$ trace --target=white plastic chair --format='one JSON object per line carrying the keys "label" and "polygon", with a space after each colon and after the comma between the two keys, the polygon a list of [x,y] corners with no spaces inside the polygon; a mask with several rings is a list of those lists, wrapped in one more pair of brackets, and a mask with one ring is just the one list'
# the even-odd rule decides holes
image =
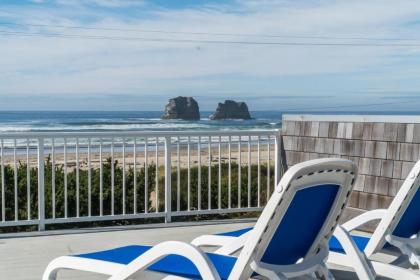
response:
{"label": "white plastic chair", "polygon": [[[362,214],[336,228],[334,235],[329,242],[330,253],[327,262],[353,268],[362,280],[366,275],[366,267],[363,261],[362,251],[367,258],[371,258],[373,254],[388,249],[397,248],[402,256],[407,256],[414,269],[419,269],[420,260],[419,256],[420,242],[420,161],[418,161],[411,171],[388,209],[381,209],[369,211]],[[193,243],[219,243],[220,248],[215,252],[230,255],[241,249],[247,239],[247,236],[252,233],[252,228],[246,228],[237,231],[227,232],[216,235],[206,235],[198,237]],[[418,274],[401,267],[376,261],[369,261],[368,265],[373,267],[376,274],[396,279],[400,279],[409,280],[420,279],[420,269]],[[350,235],[350,232],[369,222],[380,219],[379,224],[371,237],[356,235]]]}
{"label": "white plastic chair", "polygon": [[[420,257],[419,253],[420,247],[420,161],[418,161],[412,169],[388,209],[379,209],[366,212],[343,224],[342,227],[345,231],[350,232],[371,221],[380,220],[379,224],[371,237],[352,235],[352,237],[359,249],[363,251],[369,259],[378,252],[396,248],[401,255],[407,257],[413,267],[419,271],[419,276],[415,276],[412,273],[408,274],[406,269],[396,266],[392,266],[373,261],[371,261],[376,273],[395,279],[420,279]],[[331,252],[328,261],[332,263],[343,265],[348,265],[348,259],[345,255],[344,251],[337,240],[333,238],[329,243]]]}
{"label": "white plastic chair", "polygon": [[70,269],[87,271],[110,275],[112,280],[118,280],[135,278],[136,274],[144,270],[168,274],[167,279],[248,279],[255,275],[261,275],[271,279],[284,279],[301,275],[321,276],[328,279],[333,279],[325,264],[328,252],[328,241],[346,204],[357,174],[357,169],[351,161],[340,159],[320,159],[297,164],[287,171],[274,191],[238,257],[214,253],[206,253],[197,245],[174,241],[163,242],[153,247],[147,246],[130,246],[94,253],[60,257],[50,262],[43,275],[44,280],[55,280],[60,269]]}

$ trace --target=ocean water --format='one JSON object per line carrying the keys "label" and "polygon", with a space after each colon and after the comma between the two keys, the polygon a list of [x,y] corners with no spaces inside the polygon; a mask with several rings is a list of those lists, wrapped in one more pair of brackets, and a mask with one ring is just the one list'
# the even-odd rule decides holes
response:
{"label": "ocean water", "polygon": [[188,130],[217,130],[272,129],[281,127],[281,112],[265,111],[267,112],[252,112],[253,120],[231,120],[215,121],[207,119],[211,112],[203,112],[201,121],[163,120],[160,119],[162,112],[156,111],[95,111],[91,112],[83,111],[65,111],[61,112],[51,111],[4,111],[0,113],[0,132],[24,132],[35,131],[39,132],[46,131],[101,131],[130,130],[134,131],[138,130],[143,131]]}
{"label": "ocean water", "polygon": [[[164,120],[160,119],[162,112],[158,111],[95,111],[91,112],[82,111],[0,111],[0,133],[15,132],[50,132],[55,131],[60,132],[83,131],[87,132],[108,131],[166,131],[199,130],[203,131],[216,130],[250,130],[273,129],[281,128],[282,114],[345,114],[360,114],[365,115],[369,114],[388,115],[420,115],[420,112],[365,112],[345,111],[301,112],[259,111],[251,112],[253,119],[249,120],[227,120],[215,121],[207,119],[211,112],[202,112],[202,118],[198,121]],[[27,143],[29,146],[29,153],[35,155],[37,151],[37,139],[17,139],[16,151],[18,155],[27,153]],[[11,156],[15,151],[14,140],[6,138],[3,142],[5,148],[4,153]],[[56,139],[55,148],[56,153],[62,153],[64,149],[64,139]],[[75,152],[75,139],[68,139],[67,146],[67,153]],[[80,152],[87,152],[87,139],[81,139],[79,143]],[[115,151],[122,151],[122,139],[116,137]],[[92,151],[97,152],[99,148],[99,139],[92,139]],[[109,152],[111,139],[104,139],[104,150]],[[139,150],[143,149],[145,139],[138,139]],[[44,152],[51,153],[51,144],[49,139]],[[155,147],[154,139],[150,139],[148,143],[151,148]],[[131,148],[133,139],[128,139],[128,152]],[[179,143],[187,143],[182,138]],[[198,139],[191,139],[192,144]],[[207,139],[202,139],[204,145]],[[221,141],[226,142],[226,138]],[[267,140],[262,139],[263,143]]]}
{"label": "ocean water", "polygon": [[397,115],[419,115],[420,112],[370,111],[372,112],[360,111],[333,111],[311,112],[301,112],[259,111],[251,112],[253,120],[227,120],[215,121],[207,119],[211,112],[201,112],[202,117],[200,121],[162,120],[160,118],[162,111],[59,111],[2,111],[0,114],[0,132],[24,132],[35,131],[39,132],[46,131],[108,131],[129,130],[136,131],[195,130],[246,130],[269,129],[281,128],[281,122],[282,114],[296,113],[303,114],[369,114],[388,115],[392,114]]}

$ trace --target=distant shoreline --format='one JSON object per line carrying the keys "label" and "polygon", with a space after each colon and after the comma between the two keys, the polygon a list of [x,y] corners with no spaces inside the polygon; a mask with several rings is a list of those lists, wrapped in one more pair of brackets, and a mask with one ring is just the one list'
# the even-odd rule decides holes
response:
{"label": "distant shoreline", "polygon": [[[188,160],[187,147],[181,145],[180,150],[180,167],[184,168],[188,166]],[[88,169],[88,156],[86,152],[79,152],[79,169]],[[190,149],[190,165],[198,165],[198,151],[196,145]],[[69,152],[67,155],[67,168],[76,168],[76,152]],[[207,145],[202,145],[201,150],[201,159],[202,165],[208,165],[209,159]],[[134,167],[133,152],[126,150],[125,156],[126,168]],[[91,168],[99,168],[100,163],[99,153],[91,152]],[[238,144],[232,144],[231,149],[231,161],[236,163],[239,157]],[[244,144],[241,147],[241,162],[248,165],[248,146]],[[136,166],[139,168],[144,165],[144,150],[136,152]],[[251,146],[251,164],[257,164],[258,151],[256,143]],[[221,150],[221,163],[228,163],[228,149],[227,145],[222,145]],[[267,143],[260,145],[260,161],[267,161]],[[212,164],[218,164],[218,147],[213,146],[211,150],[212,160]],[[54,155],[55,165],[64,165],[64,153],[59,153]],[[156,151],[153,149],[148,149],[148,164],[156,162]],[[120,151],[114,151],[114,161],[118,161],[119,166],[123,164],[123,153]],[[5,165],[14,165],[14,155],[5,155],[3,161]],[[30,167],[37,167],[37,159],[36,155],[29,155]],[[177,167],[177,159],[178,157],[176,147],[172,152],[172,165]],[[21,163],[26,164],[27,159],[26,155],[16,155],[17,164]],[[108,150],[102,152],[102,161],[103,163],[113,155]],[[164,151],[159,149],[158,156],[158,161],[160,167],[164,162]],[[274,160],[274,143],[270,145],[271,160]],[[46,153],[46,157],[51,156],[50,154]]]}

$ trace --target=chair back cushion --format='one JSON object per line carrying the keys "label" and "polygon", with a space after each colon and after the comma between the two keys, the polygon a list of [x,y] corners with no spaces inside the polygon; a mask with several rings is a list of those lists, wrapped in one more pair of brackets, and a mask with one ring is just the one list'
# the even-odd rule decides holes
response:
{"label": "chair back cushion", "polygon": [[417,190],[414,196],[408,205],[396,227],[393,232],[393,235],[400,237],[409,238],[415,234],[420,233],[420,190],[417,185]]}
{"label": "chair back cushion", "polygon": [[326,221],[336,199],[340,186],[332,184],[319,185],[308,187],[297,191],[284,216],[280,224],[277,228],[264,253],[261,259],[261,262],[278,265],[286,265],[295,263],[300,259],[305,257]]}

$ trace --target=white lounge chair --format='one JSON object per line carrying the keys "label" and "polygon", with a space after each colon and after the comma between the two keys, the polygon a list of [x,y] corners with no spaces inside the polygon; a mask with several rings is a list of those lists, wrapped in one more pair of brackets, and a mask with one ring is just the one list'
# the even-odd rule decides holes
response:
{"label": "white lounge chair", "polygon": [[[373,261],[372,264],[377,273],[395,279],[420,279],[420,208],[420,161],[418,161],[412,169],[388,209],[379,209],[366,212],[341,225],[348,233],[371,221],[380,220],[378,225],[371,237],[352,235],[353,239],[360,250],[364,252],[369,259],[377,252],[397,249],[399,254],[407,257],[412,266],[418,270],[419,276],[411,274],[405,274],[407,270],[394,266],[388,265]],[[338,241],[333,237],[329,243],[331,252],[329,258],[329,262],[344,265],[348,264],[348,259],[345,255],[345,252]],[[414,278],[408,278],[412,275]]]}
{"label": "white lounge chair", "polygon": [[[420,247],[420,163],[419,160],[411,171],[388,209],[381,209],[369,211],[356,217],[340,226],[335,230],[334,235],[329,242],[329,246],[330,252],[328,262],[348,267],[352,267],[362,279],[366,273],[366,267],[360,265],[357,255],[361,258],[360,254],[355,251],[354,245],[370,259],[374,253],[397,248],[402,256],[407,256],[413,267],[418,269],[420,265],[419,251]],[[241,249],[246,240],[248,235],[252,233],[252,228],[245,228],[240,230],[213,235],[207,235],[197,238],[193,243],[197,244],[206,242],[206,240],[218,240],[222,246],[215,252],[229,255]],[[420,275],[403,268],[393,265],[382,263],[376,261],[372,261],[368,264],[372,266],[377,274],[389,277],[395,279],[420,279]],[[356,229],[365,224],[375,220],[380,220],[379,224],[371,237],[356,235],[351,235],[351,240],[353,245],[349,244],[348,233]]]}
{"label": "white lounge chair", "polygon": [[174,241],[163,242],[155,246],[131,246],[87,254],[60,257],[50,262],[43,275],[44,280],[56,279],[58,271],[62,269],[80,270],[110,275],[112,280],[130,279],[143,270],[158,272],[170,275],[166,279],[247,279],[257,274],[273,279],[282,279],[302,275],[318,275],[329,279],[333,279],[325,264],[328,253],[327,243],[346,204],[358,171],[352,162],[341,159],[323,159],[310,161],[298,164],[288,170],[275,189],[241,252],[237,257],[214,253],[205,253],[197,245]]}

